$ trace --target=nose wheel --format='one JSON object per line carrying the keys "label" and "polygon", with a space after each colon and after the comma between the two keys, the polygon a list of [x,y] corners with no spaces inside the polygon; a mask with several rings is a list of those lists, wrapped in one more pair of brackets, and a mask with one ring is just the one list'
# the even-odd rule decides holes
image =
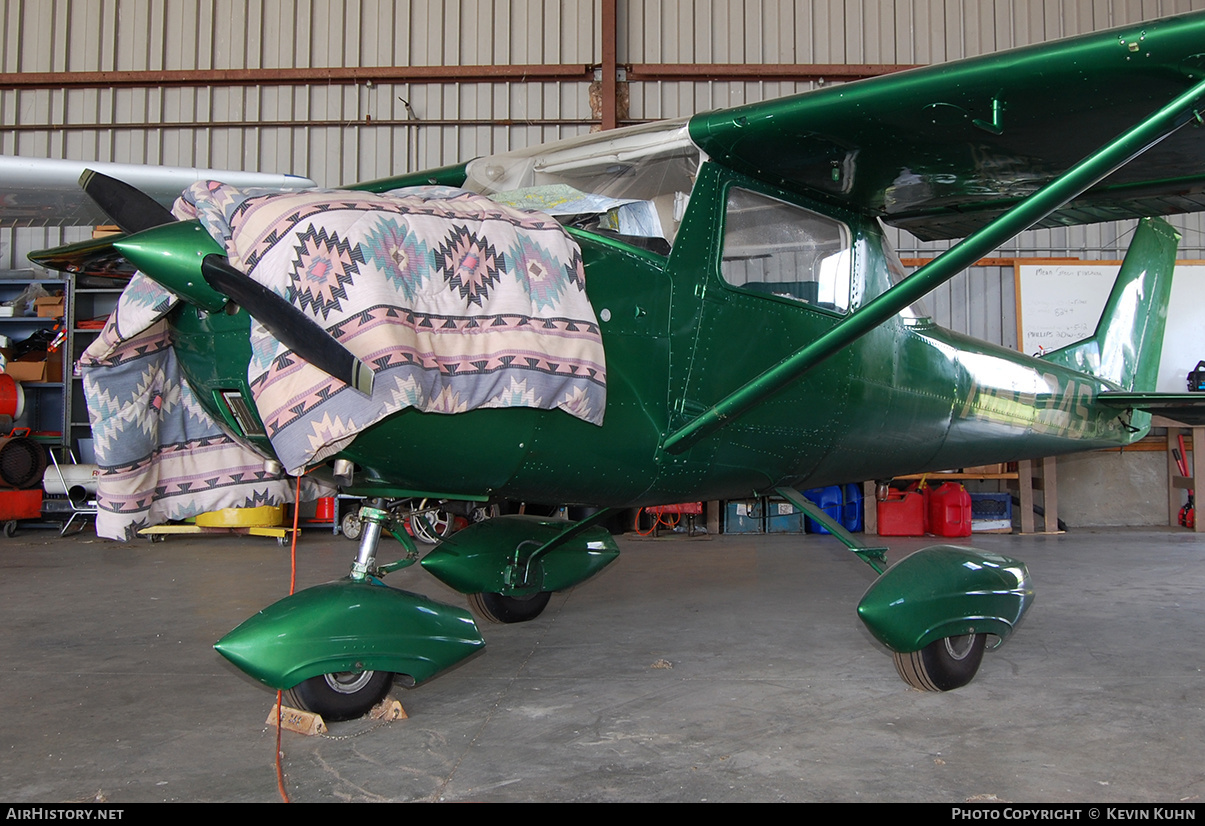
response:
{"label": "nose wheel", "polygon": [[319,714],[328,722],[337,722],[356,719],[365,715],[387,695],[393,683],[393,673],[374,671],[329,673],[311,678],[284,692],[285,702],[293,707]]}
{"label": "nose wheel", "polygon": [[[384,671],[365,670],[326,673],[307,679],[286,691],[287,701],[297,708],[319,714],[328,721],[336,722],[358,718],[366,714],[386,696],[393,682],[394,674]],[[383,527],[391,521],[388,512],[378,507],[367,506],[348,513],[341,519],[341,527],[347,537],[360,540],[360,548],[351,572],[351,579],[362,580],[376,572],[376,554]]]}

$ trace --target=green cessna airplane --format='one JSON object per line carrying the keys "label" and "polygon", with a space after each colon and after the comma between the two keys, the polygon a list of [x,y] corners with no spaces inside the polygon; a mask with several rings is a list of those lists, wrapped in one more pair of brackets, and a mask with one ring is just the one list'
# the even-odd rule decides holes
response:
{"label": "green cessna airplane", "polygon": [[[380,577],[417,560],[416,546],[377,499],[412,496],[582,504],[602,509],[575,523],[511,515],[477,523],[442,542],[419,563],[493,621],[516,622],[539,616],[551,593],[583,582],[615,558],[619,549],[601,522],[616,508],[775,494],[815,516],[881,574],[857,609],[872,633],[893,651],[903,679],[922,690],[954,689],[972,680],[986,646],[1007,639],[1033,599],[1024,564],[997,554],[943,544],[924,549],[885,569],[884,549],[864,547],[801,496],[798,489],[1129,444],[1147,433],[1152,410],[1199,418],[1195,397],[1153,394],[1178,235],[1159,215],[1205,209],[1205,14],[1169,19],[808,92],[797,96],[591,135],[346,188],[316,210],[332,216],[404,187],[429,187],[423,209],[438,212],[466,191],[513,208],[539,207],[532,225],[570,237],[594,319],[556,328],[562,338],[595,333],[605,356],[605,406],[584,416],[530,405],[426,408],[402,402],[314,454],[286,455],[284,414],[306,404],[268,400],[262,376],[307,367],[322,376],[322,399],[367,406],[392,389],[398,364],[378,339],[379,304],[334,321],[344,282],[273,289],[273,231],[256,234],[252,256],[111,177],[85,174],[82,187],[127,234],[34,254],[35,262],[62,269],[137,269],[179,301],[167,316],[171,344],[199,404],[238,441],[295,474],[310,470],[369,500],[357,557],[348,578],[297,593],[261,611],[216,643],[221,655],[297,704],[337,720],[360,715],[386,695],[394,679],[419,684],[480,649],[484,642],[468,611],[383,585]],[[919,299],[1024,229],[1142,218],[1094,336],[1036,359],[941,329],[913,307]],[[470,304],[499,282],[482,261],[503,256],[487,237],[443,270],[438,251],[398,236],[389,248],[403,295],[419,281],[406,267],[434,267],[432,279]],[[885,235],[884,224],[930,239],[964,239],[921,269],[906,276]],[[343,274],[376,259],[368,244],[343,247]],[[391,306],[387,313],[433,329],[454,321]],[[404,546],[404,559],[379,565],[379,540],[388,532]],[[465,352],[484,326],[478,318],[455,329]],[[573,367],[586,399],[604,375]],[[307,237],[333,251],[342,236],[322,228]],[[530,358],[546,375],[564,372],[555,357]]]}

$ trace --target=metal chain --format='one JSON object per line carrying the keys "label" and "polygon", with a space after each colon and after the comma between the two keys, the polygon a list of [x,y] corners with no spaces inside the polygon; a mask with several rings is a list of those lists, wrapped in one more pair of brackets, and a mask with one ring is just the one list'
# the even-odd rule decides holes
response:
{"label": "metal chain", "polygon": [[394,721],[390,719],[381,719],[369,727],[356,733],[348,734],[335,735],[327,733],[320,734],[319,736],[325,739],[336,741],[353,739],[373,732],[383,727],[388,725]]}

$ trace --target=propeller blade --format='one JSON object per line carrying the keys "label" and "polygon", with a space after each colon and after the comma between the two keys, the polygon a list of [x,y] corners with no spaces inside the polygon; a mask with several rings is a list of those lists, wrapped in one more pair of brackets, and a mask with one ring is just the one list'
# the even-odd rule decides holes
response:
{"label": "propeller blade", "polygon": [[123,232],[130,234],[177,221],[175,217],[168,209],[145,193],[127,183],[87,168],[79,178],[79,184],[86,194],[106,213],[111,217]]}
{"label": "propeller blade", "polygon": [[201,272],[208,284],[241,306],[279,341],[311,364],[368,396],[372,394],[374,372],[312,319],[285,299],[232,266],[224,256],[209,254],[201,262]]}

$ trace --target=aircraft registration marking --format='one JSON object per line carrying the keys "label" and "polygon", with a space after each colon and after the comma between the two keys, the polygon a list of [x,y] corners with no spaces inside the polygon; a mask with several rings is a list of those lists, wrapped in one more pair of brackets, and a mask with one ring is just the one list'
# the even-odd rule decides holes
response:
{"label": "aircraft registration marking", "polygon": [[1097,391],[1094,384],[1071,377],[1062,380],[1054,373],[1043,373],[1038,376],[1039,384],[1045,386],[1046,392],[1023,391],[981,385],[978,379],[973,379],[969,392],[959,411],[959,418],[984,420],[1010,425],[1024,425],[1035,433],[1078,438],[1083,437],[1094,423],[1093,409]]}

